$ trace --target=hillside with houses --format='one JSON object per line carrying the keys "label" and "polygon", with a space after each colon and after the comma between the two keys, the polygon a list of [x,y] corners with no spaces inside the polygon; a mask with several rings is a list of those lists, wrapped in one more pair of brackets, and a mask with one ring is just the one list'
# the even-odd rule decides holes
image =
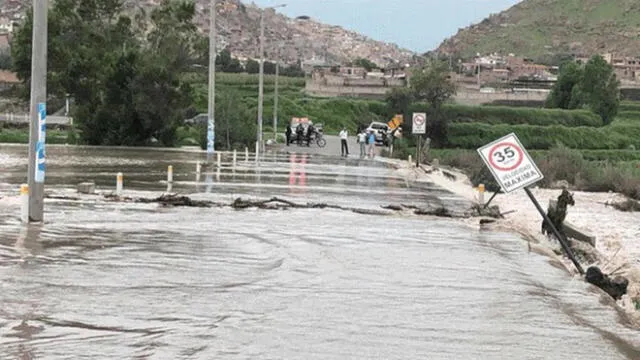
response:
{"label": "hillside with houses", "polygon": [[[265,31],[265,51],[267,59],[273,61],[277,58],[286,63],[305,62],[311,64],[337,64],[365,57],[380,66],[385,66],[390,63],[406,62],[412,59],[415,54],[394,44],[377,41],[361,34],[336,26],[325,24],[300,14],[299,18],[293,19],[277,13],[272,9],[265,9],[264,13]],[[217,25],[219,49],[228,48],[234,56],[244,60],[259,57],[260,16],[262,9],[253,4],[247,4],[237,0],[217,0]],[[30,5],[31,0],[0,0],[0,33],[11,34],[14,24],[18,26]],[[197,16],[195,20],[202,34],[208,34],[209,26],[209,0],[195,0]],[[159,5],[162,0],[125,0],[126,6],[131,11],[140,8],[149,9]],[[0,48],[8,46],[9,38],[0,38]]]}

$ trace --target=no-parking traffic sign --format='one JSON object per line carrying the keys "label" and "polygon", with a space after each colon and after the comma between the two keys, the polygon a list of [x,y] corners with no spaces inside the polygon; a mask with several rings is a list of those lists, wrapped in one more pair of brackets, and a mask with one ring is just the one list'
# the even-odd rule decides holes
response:
{"label": "no-parking traffic sign", "polygon": [[504,137],[482,147],[477,150],[480,155],[505,193],[509,193],[535,183],[543,179],[543,175],[524,148],[515,134],[512,133]]}
{"label": "no-parking traffic sign", "polygon": [[426,132],[426,113],[413,113],[413,120],[412,133],[415,134],[425,134]]}

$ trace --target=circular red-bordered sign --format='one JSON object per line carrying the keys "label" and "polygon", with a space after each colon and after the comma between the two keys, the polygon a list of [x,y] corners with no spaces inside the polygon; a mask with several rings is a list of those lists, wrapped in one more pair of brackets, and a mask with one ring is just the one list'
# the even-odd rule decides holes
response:
{"label": "circular red-bordered sign", "polygon": [[[513,143],[509,142],[502,142],[492,147],[489,153],[489,162],[494,169],[501,171],[511,171],[519,167],[522,163],[524,159],[524,153],[522,149],[517,145]],[[516,157],[509,158],[507,153],[506,155],[503,151],[497,151],[503,148],[512,148],[516,153]],[[500,157],[505,160],[502,160],[500,165],[497,163],[495,158],[496,156]]]}
{"label": "circular red-bordered sign", "polygon": [[421,115],[416,115],[414,118],[414,122],[419,125],[421,125],[425,122],[425,118]]}

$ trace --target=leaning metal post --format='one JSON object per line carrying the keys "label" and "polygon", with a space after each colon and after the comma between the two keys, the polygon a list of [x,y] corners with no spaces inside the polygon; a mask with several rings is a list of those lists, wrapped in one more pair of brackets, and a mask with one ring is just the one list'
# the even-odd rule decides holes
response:
{"label": "leaning metal post", "polygon": [[483,208],[486,209],[487,209],[489,205],[499,193],[499,191],[498,191],[494,193],[490,198],[487,203],[485,203]]}
{"label": "leaning metal post", "polygon": [[572,261],[582,276],[584,275],[584,271],[580,264],[575,258],[572,252],[567,243],[566,239],[557,229],[546,214],[544,210],[541,206],[528,187],[525,187],[524,189],[528,196],[534,204],[546,223],[552,228],[554,234],[559,241],[562,247],[567,255]]}

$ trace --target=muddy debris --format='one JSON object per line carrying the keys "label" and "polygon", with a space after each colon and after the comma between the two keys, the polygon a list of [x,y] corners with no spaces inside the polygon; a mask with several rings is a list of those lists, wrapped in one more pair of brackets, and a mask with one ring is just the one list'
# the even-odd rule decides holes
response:
{"label": "muddy debris", "polygon": [[385,205],[387,206],[382,206],[383,209],[397,211],[402,211],[406,209],[403,206],[399,205]]}
{"label": "muddy debris", "polygon": [[640,211],[640,201],[635,200],[631,199],[627,199],[627,200],[620,202],[607,203],[606,206],[611,206],[615,209],[619,211],[626,212],[636,212]]}
{"label": "muddy debris", "polygon": [[57,195],[48,193],[45,193],[44,198],[47,199],[57,200],[72,201],[80,201],[81,199],[77,197],[61,195]]}
{"label": "muddy debris", "polygon": [[388,205],[381,207],[384,209],[396,211],[405,211],[409,210],[413,212],[413,214],[421,216],[432,216],[448,218],[464,218],[469,216],[463,216],[454,214],[450,210],[443,206],[440,206],[424,208],[413,205],[408,205],[403,204],[399,205]]}
{"label": "muddy debris", "polygon": [[492,219],[480,219],[479,224],[482,225],[495,223],[498,220]]}
{"label": "muddy debris", "polygon": [[471,211],[473,217],[487,217],[497,219],[503,219],[504,215],[501,211],[499,207],[496,205],[485,208],[483,205],[476,204],[472,206]]}
{"label": "muddy debris", "polygon": [[454,216],[447,208],[443,207],[437,207],[433,209],[418,209],[414,211],[415,216],[416,215],[420,215],[433,216],[442,217],[453,218]]}
{"label": "muddy debris", "polygon": [[600,288],[615,300],[620,300],[622,296],[627,293],[627,288],[629,284],[629,280],[621,276],[617,276],[613,278],[609,275],[603,274],[599,268],[595,266],[587,268],[586,276],[585,278],[587,282]]}
{"label": "muddy debris", "polygon": [[194,200],[186,196],[181,196],[174,194],[164,194],[157,198],[151,199],[140,198],[135,202],[144,203],[157,203],[163,206],[169,206],[196,207],[211,207],[217,204],[210,201],[200,201]]}
{"label": "muddy debris", "polygon": [[198,207],[202,208],[219,207],[230,207],[234,209],[241,210],[252,208],[268,210],[285,210],[294,208],[299,209],[334,209],[344,211],[350,211],[358,214],[387,216],[394,213],[387,211],[346,207],[321,203],[314,203],[300,204],[284,199],[276,197],[264,200],[252,200],[237,198],[232,203],[227,203],[199,200],[194,200],[189,197],[175,194],[164,194],[155,198],[137,198],[121,196],[112,193],[108,194],[104,194],[104,198],[111,201],[122,202],[147,203],[156,203],[162,206],[185,207]]}

